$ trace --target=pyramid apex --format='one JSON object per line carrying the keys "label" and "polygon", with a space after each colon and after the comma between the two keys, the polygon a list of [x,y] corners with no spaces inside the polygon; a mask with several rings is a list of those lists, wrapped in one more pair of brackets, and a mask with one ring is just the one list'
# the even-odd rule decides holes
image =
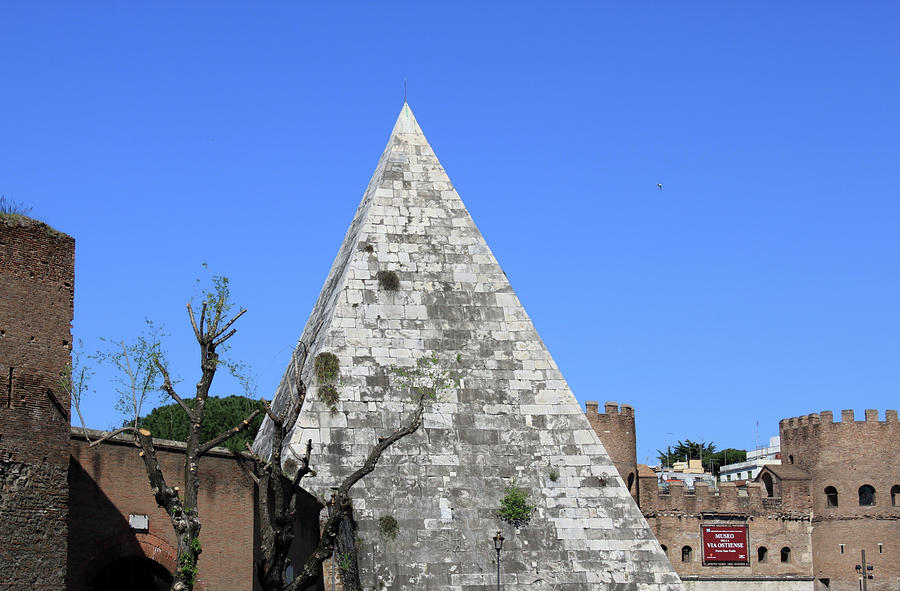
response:
{"label": "pyramid apex", "polygon": [[407,102],[405,100],[403,106],[398,116],[391,134],[392,138],[397,135],[411,134],[414,135],[424,135],[415,118]]}

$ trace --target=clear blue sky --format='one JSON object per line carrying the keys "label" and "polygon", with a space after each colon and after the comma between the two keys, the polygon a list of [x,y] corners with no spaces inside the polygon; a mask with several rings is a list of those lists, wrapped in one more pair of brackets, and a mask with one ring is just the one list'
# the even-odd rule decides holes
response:
{"label": "clear blue sky", "polygon": [[[272,395],[402,105],[404,78],[418,120],[579,400],[628,402],[637,408],[639,462],[672,438],[712,439],[721,447],[750,448],[776,434],[778,419],[828,409],[897,408],[900,389],[900,139],[900,3],[892,2],[699,2],[519,3],[388,3],[84,2],[4,3],[0,9],[0,139],[0,194],[32,206],[34,215],[77,238],[75,332],[90,351],[100,346],[99,337],[130,338],[150,316],[173,333],[167,346],[187,389],[196,379],[197,356],[184,310],[202,262],[231,277],[237,302],[250,309],[233,341],[235,354],[257,369],[260,395]],[[87,412],[94,427],[117,423],[102,372]]]}

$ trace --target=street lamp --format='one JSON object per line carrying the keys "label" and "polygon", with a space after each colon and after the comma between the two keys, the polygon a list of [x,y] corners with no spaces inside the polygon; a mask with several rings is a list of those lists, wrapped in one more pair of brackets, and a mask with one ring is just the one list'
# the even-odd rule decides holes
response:
{"label": "street lamp", "polygon": [[494,544],[495,549],[497,553],[497,590],[500,591],[500,553],[502,549],[504,538],[502,535],[500,530],[498,530],[493,538]]}

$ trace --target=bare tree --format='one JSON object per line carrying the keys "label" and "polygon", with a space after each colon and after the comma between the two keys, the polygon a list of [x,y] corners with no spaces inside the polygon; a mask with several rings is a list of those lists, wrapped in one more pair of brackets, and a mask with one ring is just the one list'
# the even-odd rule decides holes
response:
{"label": "bare tree", "polygon": [[266,411],[273,427],[271,445],[268,460],[252,452],[258,488],[258,518],[260,529],[262,559],[257,562],[257,578],[265,591],[301,591],[312,585],[321,574],[323,562],[337,549],[343,558],[340,566],[343,585],[347,591],[361,589],[355,540],[356,527],[350,493],[353,486],[374,470],[384,451],[404,438],[416,432],[422,424],[427,402],[436,400],[440,391],[457,386],[460,378],[457,373],[440,367],[436,355],[420,358],[414,368],[393,368],[394,389],[408,393],[412,410],[406,420],[393,432],[378,437],[362,465],[338,483],[330,501],[319,500],[327,505],[329,513],[321,529],[319,543],[290,582],[285,577],[288,553],[294,538],[294,526],[297,516],[297,499],[304,476],[316,474],[310,465],[312,441],[308,440],[295,474],[289,475],[282,470],[282,453],[287,435],[296,422],[306,398],[307,388],[301,374],[307,361],[307,348],[302,342],[292,359],[294,382],[290,399],[283,404],[281,412],[276,412],[267,404]]}
{"label": "bare tree", "polygon": [[[200,434],[206,415],[206,404],[217,369],[227,363],[220,357],[226,341],[235,334],[234,323],[247,311],[243,309],[229,319],[230,307],[228,278],[213,275],[213,290],[204,293],[199,315],[195,314],[191,302],[186,305],[194,335],[200,348],[200,378],[197,383],[192,404],[188,403],[177,393],[158,343],[151,339],[135,349],[121,343],[122,351],[111,355],[109,359],[127,377],[122,381],[127,387],[120,391],[120,399],[134,416],[134,423],[113,431],[90,443],[92,447],[121,433],[132,433],[140,451],[156,502],[169,516],[177,541],[177,565],[173,580],[172,591],[191,591],[198,575],[198,560],[202,550],[200,539],[201,523],[198,505],[199,483],[199,461],[207,452],[248,427],[259,411],[255,410],[238,425],[205,442],[201,441]],[[151,432],[137,423],[143,399],[156,377],[160,378],[162,388],[185,412],[189,420],[183,467],[184,491],[169,485],[160,467]],[[84,389],[83,370],[76,368],[67,371],[63,378],[80,417],[79,405]]]}

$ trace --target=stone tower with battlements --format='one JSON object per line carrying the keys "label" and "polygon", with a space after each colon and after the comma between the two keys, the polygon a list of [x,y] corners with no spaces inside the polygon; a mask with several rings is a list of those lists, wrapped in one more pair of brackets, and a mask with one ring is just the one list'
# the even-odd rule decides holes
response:
{"label": "stone tower with battlements", "polygon": [[867,582],[869,591],[895,590],[900,582],[900,547],[900,456],[894,452],[900,440],[900,421],[896,410],[886,410],[881,421],[877,409],[866,409],[862,420],[857,420],[853,410],[842,410],[840,421],[835,421],[831,410],[780,420],[782,463],[807,475],[808,494],[812,507],[812,527],[811,545],[816,580],[828,584],[829,589],[848,591],[858,588],[859,577],[854,567],[861,562],[861,551],[865,550],[870,565],[874,565],[873,580]]}
{"label": "stone tower with battlements", "polygon": [[640,505],[636,451],[635,414],[632,406],[625,404],[620,407],[616,402],[605,402],[603,414],[598,411],[598,403],[594,401],[587,401],[585,405],[588,422],[597,434],[629,491]]}
{"label": "stone tower with battlements", "polygon": [[[501,527],[506,538],[501,560],[504,588],[527,590],[680,590],[682,586],[611,461],[422,132],[408,105],[404,105],[301,338],[313,358],[324,351],[336,355],[341,365],[335,403],[322,401],[310,361],[302,371],[310,392],[289,444],[299,452],[308,438],[314,441],[312,461],[318,475],[303,484],[321,499],[328,499],[331,486],[360,465],[379,435],[388,435],[411,410],[405,393],[392,390],[390,367],[412,367],[420,357],[433,354],[455,368],[459,354],[464,376],[458,389],[447,391],[427,410],[423,427],[388,450],[375,470],[353,489],[355,517],[359,523],[360,563],[364,588],[471,591],[496,588],[496,556],[491,537]],[[536,511],[530,523],[517,530],[498,521],[497,512],[506,487],[512,483],[526,490]],[[379,534],[379,518],[393,516],[399,527],[395,540]],[[289,365],[275,402],[284,400],[295,370]],[[265,425],[256,442],[257,449],[265,449],[268,434]]]}

